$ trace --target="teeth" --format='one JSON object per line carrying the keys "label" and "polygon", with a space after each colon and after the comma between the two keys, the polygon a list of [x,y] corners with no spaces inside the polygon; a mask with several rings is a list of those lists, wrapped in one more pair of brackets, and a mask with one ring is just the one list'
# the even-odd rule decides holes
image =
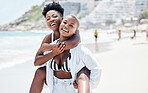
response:
{"label": "teeth", "polygon": [[56,25],[56,23],[52,23],[51,26]]}
{"label": "teeth", "polygon": [[69,32],[67,30],[63,28],[62,30],[66,32]]}

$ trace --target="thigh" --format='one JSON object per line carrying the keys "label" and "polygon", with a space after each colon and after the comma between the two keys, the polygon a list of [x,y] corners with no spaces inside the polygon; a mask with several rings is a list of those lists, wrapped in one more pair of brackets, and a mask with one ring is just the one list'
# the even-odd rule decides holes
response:
{"label": "thigh", "polygon": [[38,68],[35,74],[35,77],[40,79],[41,80],[45,80],[46,78],[46,67],[41,67],[39,68]]}
{"label": "thigh", "polygon": [[46,78],[46,67],[42,67],[37,69],[33,80],[30,88],[30,92],[28,93],[41,93],[41,92],[43,88],[44,81]]}

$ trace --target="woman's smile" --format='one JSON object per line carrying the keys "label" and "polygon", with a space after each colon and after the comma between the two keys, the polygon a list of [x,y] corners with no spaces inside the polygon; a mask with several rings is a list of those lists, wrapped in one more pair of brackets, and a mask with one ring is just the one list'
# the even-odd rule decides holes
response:
{"label": "woman's smile", "polygon": [[64,28],[60,29],[64,32],[68,33],[69,31],[66,29]]}
{"label": "woman's smile", "polygon": [[54,26],[58,23],[53,23],[49,26]]}

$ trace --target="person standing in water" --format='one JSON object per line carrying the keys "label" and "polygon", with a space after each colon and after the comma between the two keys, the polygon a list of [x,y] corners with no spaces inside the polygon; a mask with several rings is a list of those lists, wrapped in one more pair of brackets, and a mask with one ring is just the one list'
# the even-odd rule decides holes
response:
{"label": "person standing in water", "polygon": [[98,32],[96,28],[95,31],[95,35],[94,33],[95,39],[96,42],[98,37]]}

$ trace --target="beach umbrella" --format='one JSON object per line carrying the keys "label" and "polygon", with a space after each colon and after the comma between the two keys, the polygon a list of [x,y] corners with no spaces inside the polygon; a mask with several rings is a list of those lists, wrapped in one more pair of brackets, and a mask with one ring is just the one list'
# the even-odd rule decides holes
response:
{"label": "beach umbrella", "polygon": [[148,24],[140,24],[142,25],[138,25],[138,30],[143,31],[147,29]]}
{"label": "beach umbrella", "polygon": [[143,19],[139,22],[142,24],[148,24],[148,19]]}
{"label": "beach umbrella", "polygon": [[127,23],[123,25],[126,27],[131,27],[133,25],[131,23]]}
{"label": "beach umbrella", "polygon": [[131,29],[129,28],[133,25],[131,23],[127,23],[125,24],[124,25],[125,29],[127,30],[124,30],[129,32]]}

